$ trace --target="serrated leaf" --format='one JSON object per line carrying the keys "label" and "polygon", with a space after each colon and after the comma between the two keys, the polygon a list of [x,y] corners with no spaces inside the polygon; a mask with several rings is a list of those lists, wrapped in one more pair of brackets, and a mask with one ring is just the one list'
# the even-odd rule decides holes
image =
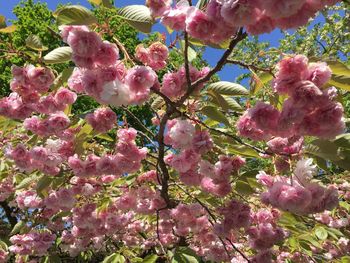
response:
{"label": "serrated leaf", "polygon": [[143,263],[155,263],[159,257],[157,256],[159,255],[152,254],[154,255],[149,255],[144,258],[142,262]]}
{"label": "serrated leaf", "polygon": [[24,221],[19,221],[13,228],[11,232],[10,231],[10,236],[20,233],[20,232],[26,225]]}
{"label": "serrated leaf", "polygon": [[64,46],[66,47],[60,47],[53,50],[43,57],[44,62],[48,64],[56,64],[63,63],[67,62],[71,60],[72,50],[70,47]]}
{"label": "serrated leaf", "polygon": [[93,13],[88,9],[85,7],[78,5],[69,5],[58,9],[55,13],[56,18],[58,25],[90,25],[96,23],[97,23],[97,19]]}
{"label": "serrated leaf", "polygon": [[328,233],[324,227],[318,226],[317,228],[316,226],[315,233],[316,237],[321,240],[326,240],[328,236]]}
{"label": "serrated leaf", "polygon": [[151,32],[154,21],[152,17],[151,16],[150,10],[146,6],[142,5],[129,5],[119,9],[117,13],[119,17],[120,17],[127,21],[130,25],[141,32],[145,33],[149,33]]}
{"label": "serrated leaf", "polygon": [[25,42],[26,42],[26,46],[32,49],[39,51],[43,51],[48,49],[47,47],[43,45],[40,38],[36,35],[31,35],[29,36],[28,36]]}
{"label": "serrated leaf", "polygon": [[238,96],[242,96],[249,95],[249,94],[248,90],[239,84],[225,81],[221,81],[215,83],[209,84],[207,89],[209,90],[213,90],[219,93],[220,94],[225,95]]}
{"label": "serrated leaf", "polygon": [[229,121],[228,120],[223,113],[219,111],[216,107],[212,106],[206,106],[201,109],[201,112],[209,118],[223,124],[229,125]]}
{"label": "serrated leaf", "polygon": [[0,29],[0,33],[14,33],[12,32],[16,31],[17,27],[16,25],[10,25],[12,26],[8,26]]}

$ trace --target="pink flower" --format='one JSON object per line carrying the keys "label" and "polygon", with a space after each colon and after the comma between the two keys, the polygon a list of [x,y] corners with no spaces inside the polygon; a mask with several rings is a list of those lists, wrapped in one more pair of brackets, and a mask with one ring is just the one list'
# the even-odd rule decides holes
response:
{"label": "pink flower", "polygon": [[148,64],[149,60],[149,49],[144,47],[143,44],[139,44],[136,48],[135,52],[137,53],[135,55],[138,60],[144,64]]}
{"label": "pink flower", "polygon": [[100,46],[100,48],[97,53],[94,61],[99,65],[105,67],[107,66],[116,64],[116,63],[119,58],[119,51],[116,45],[114,44],[109,43],[108,41],[104,41]]}
{"label": "pink flower", "polygon": [[164,13],[165,11],[169,10],[172,3],[172,0],[146,0],[146,6],[150,9],[152,17],[161,17]]}
{"label": "pink flower", "polygon": [[169,51],[168,53],[168,48],[163,44],[159,42],[154,42],[156,43],[152,43],[152,44],[148,49],[149,60],[148,61],[149,66],[155,70],[159,70],[165,67],[166,65],[166,60],[168,59]]}
{"label": "pink flower", "polygon": [[193,137],[192,144],[193,149],[200,154],[204,154],[210,151],[213,147],[213,142],[208,131],[206,130],[202,130],[204,131],[196,131]]}
{"label": "pink flower", "polygon": [[166,73],[163,77],[162,85],[161,88],[161,92],[165,95],[171,99],[174,99],[180,97],[184,95],[186,91],[184,86],[182,85],[183,81],[178,73]]}
{"label": "pink flower", "polygon": [[287,17],[296,14],[301,8],[305,2],[305,0],[271,0],[269,1],[260,1],[262,9],[266,10],[266,14],[272,18],[276,19],[277,18]]}
{"label": "pink flower", "polygon": [[48,118],[47,120],[48,124],[50,130],[57,131],[61,131],[65,129],[69,126],[70,122],[69,118],[62,112],[56,112],[58,113],[51,114]]}
{"label": "pink flower", "polygon": [[186,31],[193,37],[199,39],[210,39],[211,34],[214,30],[215,28],[215,24],[209,18],[206,14],[195,7],[190,7],[187,14],[186,19]]}
{"label": "pink flower", "polygon": [[82,70],[81,69],[76,67],[74,69],[72,74],[68,80],[68,87],[78,93],[82,93],[84,92],[84,88],[82,83],[82,79],[84,74]]}
{"label": "pink flower", "polygon": [[73,92],[65,88],[61,87],[56,93],[55,96],[55,100],[58,105],[61,104],[65,105],[72,104],[76,101],[77,97],[76,93]]}
{"label": "pink flower", "polygon": [[177,119],[176,120],[176,124],[172,127],[170,128],[169,133],[169,137],[172,141],[172,146],[175,148],[183,149],[191,147],[193,138],[195,132],[195,128],[191,122],[187,120]]}
{"label": "pink flower", "polygon": [[67,40],[69,33],[74,33],[74,31],[84,31],[88,32],[89,30],[87,26],[60,26],[59,28],[61,35],[63,41],[67,43]]}
{"label": "pink flower", "polygon": [[226,0],[225,2],[224,0],[221,10],[221,14],[225,21],[229,24],[236,27],[239,26],[245,26],[251,24],[252,24],[256,21],[258,9],[256,8],[257,4],[258,1],[242,0]]}
{"label": "pink flower", "polygon": [[135,103],[140,103],[144,101],[148,98],[150,92],[150,88],[155,84],[157,77],[156,73],[150,68],[149,67],[141,66],[135,66],[135,67],[129,70],[125,78],[125,83],[129,86],[131,94],[131,100]]}
{"label": "pink flower", "polygon": [[252,119],[248,111],[242,116],[240,117],[236,124],[236,126],[240,136],[246,137],[257,141],[264,140],[268,140],[271,136],[267,133],[257,127],[255,122]]}
{"label": "pink flower", "polygon": [[104,133],[108,131],[113,128],[117,120],[117,117],[115,113],[109,108],[100,108],[94,111],[94,113],[91,113],[86,116],[86,121],[92,126],[95,131],[102,133]]}
{"label": "pink flower", "polygon": [[313,82],[316,86],[321,87],[329,81],[331,77],[332,73],[331,69],[327,65],[327,64],[323,62],[320,62],[316,63],[310,63],[308,68],[309,76],[308,75],[307,79]]}
{"label": "pink flower", "polygon": [[47,91],[53,82],[55,77],[51,70],[47,68],[41,67],[30,67],[27,74],[29,83],[33,88],[39,92],[47,92]]}
{"label": "pink flower", "polygon": [[97,71],[93,70],[87,70],[89,71],[85,71],[83,76],[82,79],[82,85],[84,89],[87,94],[96,98],[96,97],[100,97],[99,96],[102,91],[103,87],[102,88],[103,82],[100,75]]}
{"label": "pink flower", "polygon": [[274,20],[272,19],[264,13],[261,13],[257,18],[255,23],[253,24],[248,25],[246,28],[247,32],[251,35],[257,35],[265,33],[269,33],[273,31],[275,28],[276,27],[275,24]]}
{"label": "pink flower", "polygon": [[277,127],[279,116],[280,114],[278,110],[276,109],[271,105],[259,101],[255,106],[248,110],[248,114],[251,116],[251,120],[256,124],[257,128],[263,130],[264,132],[272,134],[273,132]]}
{"label": "pink flower", "polygon": [[186,26],[186,21],[185,23],[186,18],[186,14],[189,8],[187,0],[182,2],[187,2],[187,4],[183,4],[181,5],[177,4],[176,8],[165,11],[161,19],[161,23],[166,26],[173,30],[178,31],[184,30]]}
{"label": "pink flower", "polygon": [[77,56],[85,58],[89,58],[93,57],[97,54],[100,49],[102,43],[101,39],[97,33],[95,32],[91,32],[74,30],[74,31],[69,32],[67,39],[67,44],[71,47],[73,51]]}
{"label": "pink flower", "polygon": [[293,92],[293,84],[300,80],[304,80],[308,73],[308,60],[305,56],[301,55],[297,55],[295,56],[287,57],[280,61],[277,66],[278,70],[276,77],[274,81],[274,88],[278,94],[287,94],[291,95]]}

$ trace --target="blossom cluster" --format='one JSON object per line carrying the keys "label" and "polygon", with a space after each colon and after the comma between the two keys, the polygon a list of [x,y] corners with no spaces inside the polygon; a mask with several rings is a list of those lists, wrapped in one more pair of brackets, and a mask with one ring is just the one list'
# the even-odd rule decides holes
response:
{"label": "blossom cluster", "polygon": [[160,42],[154,42],[147,48],[145,48],[142,43],[136,47],[136,58],[145,65],[147,65],[152,68],[152,69],[157,71],[162,69],[167,65],[167,61],[169,54],[168,48],[163,44]]}
{"label": "blossom cluster", "polygon": [[112,175],[121,176],[122,174],[135,172],[139,170],[141,166],[141,162],[146,156],[147,152],[147,148],[139,149],[135,142],[137,131],[132,128],[127,129],[120,129],[117,134],[118,138],[118,142],[115,149],[117,153],[113,154],[108,154],[100,157],[90,153],[83,162],[77,155],[70,156],[68,160],[68,166],[72,169],[74,174],[79,177],[88,177],[102,175]]}
{"label": "blossom cluster", "polygon": [[336,187],[331,185],[326,188],[316,182],[311,181],[315,171],[315,167],[311,165],[311,159],[308,161],[302,160],[298,161],[298,164],[291,178],[285,177],[273,177],[261,171],[257,176],[258,181],[267,187],[268,191],[263,193],[261,197],[263,203],[264,202],[282,210],[302,215],[318,213],[335,208],[338,204],[338,192]]}
{"label": "blossom cluster", "polygon": [[[139,104],[148,99],[151,87],[156,84],[157,76],[155,72],[148,66],[136,66],[127,70],[123,61],[119,59],[119,50],[116,45],[102,40],[100,36],[95,32],[91,31],[85,26],[63,26],[61,30],[62,39],[71,47],[73,52],[72,59],[78,67],[74,69],[74,71],[68,82],[69,87],[79,93],[85,93],[94,98],[100,103],[108,105],[119,106],[133,104]],[[157,57],[158,51],[154,50],[154,59]]]}
{"label": "blossom cluster", "polygon": [[44,255],[51,246],[56,239],[56,235],[51,233],[48,231],[41,231],[41,232],[33,230],[27,234],[15,235],[10,238],[10,241],[13,245],[9,247],[9,251],[16,254],[21,255],[35,255],[40,256]]}
{"label": "blossom cluster", "polygon": [[92,113],[87,114],[85,118],[87,123],[91,125],[92,126],[94,131],[101,133],[104,133],[110,130],[114,127],[117,120],[117,117],[113,110],[109,108],[100,108],[98,109],[97,109]]}
{"label": "blossom cluster", "polygon": [[30,116],[34,112],[44,113],[46,106],[51,104],[56,106],[52,106],[49,108],[55,107],[59,110],[63,110],[65,107],[65,101],[60,101],[60,93],[63,91],[58,92],[57,96],[49,96],[50,102],[46,102],[44,98],[41,98],[41,95],[47,92],[54,81],[55,77],[50,69],[43,67],[36,67],[32,65],[28,65],[23,67],[12,66],[12,72],[13,78],[10,84],[10,88],[12,92],[9,96],[1,99],[0,102],[0,115],[14,119],[24,119]]}
{"label": "blossom cluster", "polygon": [[164,25],[173,30],[180,31],[187,31],[192,38],[199,39],[207,43],[220,44],[236,33],[239,27],[245,27],[248,33],[252,35],[256,35],[270,32],[276,28],[287,29],[299,27],[304,25],[321,10],[326,6],[336,4],[340,0],[292,0],[256,0],[252,1],[242,0],[211,0],[201,9],[190,5],[187,0],[178,1],[173,8],[171,0],[162,1],[156,0],[147,0],[146,5],[150,8],[152,16],[156,18],[159,17]]}
{"label": "blossom cluster", "polygon": [[27,149],[25,145],[21,144],[17,144],[14,148],[7,148],[6,153],[7,157],[13,160],[18,168],[24,171],[31,172],[35,170],[39,170],[44,173],[50,175],[57,175],[60,171],[60,167],[61,163],[74,153],[74,144],[72,140],[64,140],[58,139],[56,140],[48,139],[45,146],[35,146],[31,149]]}
{"label": "blossom cluster", "polygon": [[[167,73],[163,77],[162,84],[159,90],[165,95],[172,100],[175,100],[183,96],[186,92],[188,87],[187,83],[185,66],[182,66],[179,70]],[[192,83],[201,78],[206,76],[209,72],[209,68],[205,67],[198,71],[194,66],[189,65],[189,71],[190,79]],[[197,89],[201,89],[204,85],[200,85]]]}
{"label": "blossom cluster", "polygon": [[165,156],[165,162],[179,172],[179,179],[185,184],[191,186],[200,186],[205,191],[220,196],[226,196],[231,190],[230,177],[233,172],[237,172],[241,166],[245,165],[245,160],[239,157],[233,157],[221,155],[215,165],[205,160],[201,160],[201,155],[205,154],[211,150],[213,146],[212,140],[209,134],[206,130],[195,130],[195,126],[188,120],[176,119],[167,122],[168,133],[166,135],[165,142],[175,148],[179,150],[179,154],[171,153]]}
{"label": "blossom cluster", "polygon": [[[331,77],[331,70],[324,62],[312,63],[308,64],[308,59],[302,55],[295,55],[297,56],[288,57],[279,62],[276,77],[273,81],[273,87],[277,94],[290,96],[283,103],[281,112],[271,105],[260,101],[253,107],[247,110],[245,114],[237,121],[237,128],[240,135],[255,140],[270,140],[272,136],[286,138],[308,135],[323,138],[330,139],[344,132],[345,128],[345,124],[343,116],[343,108],[341,104],[335,100],[338,91],[333,87],[322,89]],[[271,145],[275,143],[275,149],[278,141],[271,141]],[[277,139],[281,143],[283,139]]]}

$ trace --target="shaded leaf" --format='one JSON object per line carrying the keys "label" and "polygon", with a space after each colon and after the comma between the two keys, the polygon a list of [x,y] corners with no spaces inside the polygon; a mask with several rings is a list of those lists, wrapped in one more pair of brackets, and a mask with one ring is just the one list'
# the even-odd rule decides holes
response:
{"label": "shaded leaf", "polygon": [[249,94],[248,90],[239,84],[225,81],[222,81],[210,84],[209,84],[207,89],[209,90],[213,90],[223,95],[240,96],[249,95]]}
{"label": "shaded leaf", "polygon": [[45,63],[50,64],[54,64],[63,63],[67,62],[71,60],[72,50],[70,47],[64,46],[66,47],[60,47],[53,50],[46,55],[45,55],[43,59]]}
{"label": "shaded leaf", "polygon": [[149,255],[144,258],[142,262],[143,263],[155,263],[159,257],[157,256],[159,255],[152,254],[154,255]]}
{"label": "shaded leaf", "polygon": [[[197,54],[195,50],[189,46],[188,49],[188,61],[191,62],[197,57]],[[181,50],[183,53],[184,55],[185,47],[185,40],[181,40],[180,43]]]}
{"label": "shaded leaf", "polygon": [[36,188],[36,190],[38,194],[42,193],[42,191],[49,187],[53,180],[54,179],[46,175],[43,175],[39,180],[37,183]]}
{"label": "shaded leaf", "polygon": [[150,11],[147,6],[141,5],[130,5],[122,8],[118,10],[118,16],[122,18],[128,22],[131,26],[140,31],[144,33],[150,33],[154,22],[153,17],[152,19]]}
{"label": "shaded leaf", "polygon": [[216,107],[212,106],[206,106],[201,109],[201,112],[209,118],[223,124],[229,125],[229,121],[228,120],[223,113],[219,111]]}
{"label": "shaded leaf", "polygon": [[316,237],[321,240],[326,240],[328,236],[328,233],[324,227],[318,226],[317,228],[316,226],[315,233]]}
{"label": "shaded leaf", "polygon": [[54,14],[56,18],[58,25],[90,25],[96,23],[97,23],[97,19],[91,11],[85,7],[78,5],[69,5],[58,9]]}
{"label": "shaded leaf", "polygon": [[20,233],[20,232],[26,225],[24,221],[19,221],[13,228],[11,232],[10,231],[10,236]]}
{"label": "shaded leaf", "polygon": [[32,49],[39,51],[43,51],[48,49],[47,47],[43,45],[40,38],[36,35],[31,35],[29,36],[28,36],[25,42],[26,42],[26,46]]}
{"label": "shaded leaf", "polygon": [[350,91],[350,76],[340,75],[332,75],[332,77],[328,83],[329,84],[341,89],[345,90]]}
{"label": "shaded leaf", "polygon": [[4,28],[8,25],[6,25],[6,20],[5,16],[1,15],[0,16],[0,29]]}

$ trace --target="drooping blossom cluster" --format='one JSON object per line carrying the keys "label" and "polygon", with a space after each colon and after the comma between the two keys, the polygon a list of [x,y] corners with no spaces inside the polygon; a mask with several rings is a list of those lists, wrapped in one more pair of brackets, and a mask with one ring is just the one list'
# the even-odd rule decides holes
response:
{"label": "drooping blossom cluster", "polygon": [[101,133],[104,133],[110,130],[115,126],[117,119],[117,117],[113,110],[109,108],[100,108],[91,113],[87,114],[85,118],[88,124],[89,124],[93,127],[94,131]]}
{"label": "drooping blossom cluster", "polygon": [[268,188],[268,191],[263,193],[261,197],[263,202],[285,211],[289,211],[293,213],[303,215],[323,212],[326,210],[331,210],[338,205],[338,192],[336,187],[331,185],[326,188],[318,183],[311,180],[315,172],[315,167],[311,165],[311,160],[301,160],[299,161],[292,177],[273,177],[261,171],[257,176],[259,182]]}
{"label": "drooping blossom cluster", "polygon": [[315,16],[317,12],[328,6],[336,4],[339,0],[323,0],[319,1],[311,0],[256,0],[252,1],[242,0],[211,0],[201,9],[190,5],[187,0],[178,1],[174,7],[172,7],[172,1],[147,0],[146,4],[150,9],[152,15],[156,18],[160,18],[162,23],[167,27],[173,30],[180,31],[187,31],[192,38],[199,39],[207,43],[219,44],[227,40],[236,33],[239,27],[245,27],[248,33],[252,35],[256,35],[270,32],[276,28],[287,29],[294,28],[305,25],[309,20]]}
{"label": "drooping blossom cluster", "polygon": [[[186,92],[188,88],[187,85],[186,74],[185,67],[183,66],[177,71],[175,71],[167,73],[163,76],[163,79],[162,84],[160,90],[161,92],[172,100],[175,100],[183,96]],[[207,75],[209,71],[209,68],[207,67],[202,68],[200,71],[198,70],[194,67],[190,65],[190,78],[191,82],[194,82],[199,79]],[[204,85],[200,85],[197,89],[201,89]]]}
{"label": "drooping blossom cluster", "polygon": [[49,175],[57,175],[60,171],[62,162],[68,159],[68,157],[74,155],[74,134],[75,130],[68,129],[61,134],[62,139],[47,139],[45,145],[41,146],[35,146],[29,150],[24,144],[18,144],[14,147],[10,147],[6,149],[6,156],[14,161],[16,165],[19,169],[27,172],[31,172],[37,170]]}
{"label": "drooping blossom cluster", "polygon": [[[251,247],[259,252],[255,257],[252,262],[272,262],[271,259],[272,254],[270,250],[274,245],[284,240],[287,235],[283,229],[277,225],[279,215],[278,211],[274,210],[268,211],[270,210],[261,209],[252,215],[252,226],[248,230],[249,240],[249,244]],[[269,260],[257,260],[265,254]]]}
{"label": "drooping blossom cluster", "polygon": [[152,69],[157,71],[162,69],[166,66],[169,53],[167,46],[160,42],[154,42],[147,48],[145,48],[142,43],[136,47],[136,58],[145,65],[147,65],[152,68]]}
{"label": "drooping blossom cluster", "polygon": [[245,165],[245,160],[239,157],[234,157],[222,155],[219,156],[219,161],[214,165],[206,160],[202,160],[201,156],[205,154],[212,149],[213,145],[212,139],[206,130],[200,131],[196,131],[194,126],[189,120],[175,119],[167,122],[168,133],[166,135],[165,142],[175,148],[179,150],[179,154],[170,153],[165,158],[165,162],[179,172],[180,179],[184,184],[192,186],[200,186],[205,191],[220,196],[226,196],[231,190],[230,177],[233,172],[237,172],[241,166]]}
{"label": "drooping blossom cluster", "polygon": [[[63,26],[61,30],[62,39],[71,47],[73,52],[72,59],[78,67],[74,71],[68,82],[69,87],[79,93],[85,93],[94,98],[100,103],[110,105],[117,106],[142,103],[149,97],[150,89],[157,81],[157,75],[150,67],[142,66],[136,66],[128,70],[126,68],[123,61],[119,60],[119,51],[116,45],[102,40],[100,36],[95,32],[91,31],[85,26]],[[155,60],[159,52],[156,46],[152,54]]]}
{"label": "drooping blossom cluster", "polygon": [[9,246],[9,251],[16,254],[21,255],[29,255],[42,256],[46,254],[48,249],[52,246],[56,238],[56,235],[51,233],[48,231],[38,231],[34,230],[26,234],[21,234],[15,235],[10,238],[10,242],[14,245]]}
{"label": "drooping blossom cluster", "polygon": [[118,130],[118,142],[116,146],[116,154],[108,154],[100,157],[93,154],[89,154],[84,161],[82,160],[76,155],[69,157],[68,162],[69,167],[73,170],[74,174],[79,177],[86,177],[104,175],[114,175],[121,176],[122,174],[135,172],[139,170],[141,166],[141,162],[146,156],[147,152],[147,148],[139,149],[135,142],[137,131],[133,128],[123,129]]}
{"label": "drooping blossom cluster", "polygon": [[[283,138],[288,138],[293,141],[300,136],[306,135],[329,139],[344,132],[345,128],[345,124],[343,116],[343,108],[341,104],[335,100],[337,95],[337,91],[334,87],[322,89],[331,77],[331,70],[325,63],[321,62],[309,64],[307,57],[300,55],[288,57],[279,62],[276,77],[273,81],[273,88],[278,94],[290,96],[284,101],[281,112],[271,105],[263,102],[259,102],[253,107],[248,110],[237,122],[237,128],[240,135],[255,140],[270,140],[272,136],[282,138],[271,140],[270,145],[276,152],[283,153],[284,149],[277,149],[277,144],[286,144]],[[289,153],[295,153],[295,149],[290,152],[290,148]]]}

